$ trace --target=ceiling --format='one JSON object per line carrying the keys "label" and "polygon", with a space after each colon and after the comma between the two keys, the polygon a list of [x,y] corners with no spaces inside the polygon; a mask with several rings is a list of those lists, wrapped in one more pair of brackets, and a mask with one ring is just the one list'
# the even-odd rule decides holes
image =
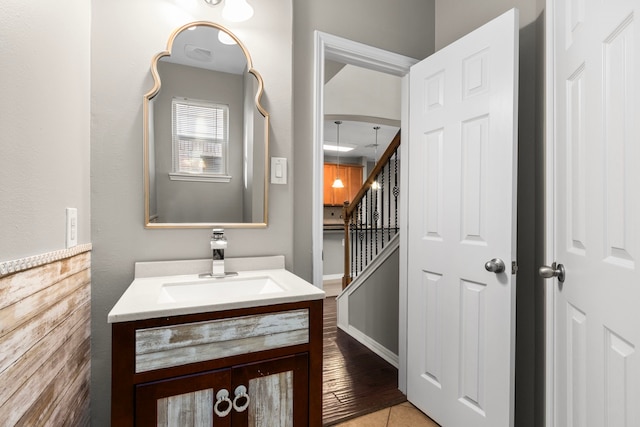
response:
{"label": "ceiling", "polygon": [[[376,137],[375,126],[380,126],[377,137],[377,155],[379,159],[399,130],[400,123],[401,89],[401,78],[357,66],[325,60],[324,120],[324,144],[336,145],[336,120],[342,121],[340,128],[340,146],[355,147],[352,151],[339,153],[341,157],[366,157],[369,161],[374,161]],[[338,155],[336,150],[325,150],[323,155],[334,157]]]}
{"label": "ceiling", "polygon": [[[340,127],[340,147],[355,147],[352,151],[339,153],[341,157],[366,157],[371,160],[374,160],[375,152],[376,134],[373,126],[379,126],[377,141],[378,145],[377,150],[378,159],[393,139],[398,131],[399,127],[386,124],[359,120],[342,120]],[[333,145],[337,145],[337,126],[333,120],[325,120],[324,127],[324,143]],[[337,156],[337,152],[330,150],[324,150],[325,156]],[[381,122],[386,122],[386,120],[381,120]]]}
{"label": "ceiling", "polygon": [[246,57],[240,46],[236,44],[228,45],[221,43],[218,38],[219,29],[202,25],[192,30],[185,30],[176,36],[173,42],[171,56],[161,58],[164,61],[222,72],[242,75],[246,69],[247,65]]}

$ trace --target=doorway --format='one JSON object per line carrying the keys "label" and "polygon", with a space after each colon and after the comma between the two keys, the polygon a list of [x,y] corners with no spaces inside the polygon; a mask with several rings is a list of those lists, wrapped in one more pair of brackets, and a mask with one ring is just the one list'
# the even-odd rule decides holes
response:
{"label": "doorway", "polygon": [[[322,288],[323,273],[323,172],[324,154],[323,150],[324,132],[325,61],[330,60],[340,63],[353,65],[403,78],[401,99],[402,109],[402,124],[406,123],[408,96],[408,82],[405,77],[408,73],[411,66],[418,62],[414,59],[322,32],[316,31],[314,39],[314,77],[313,142],[313,185],[312,218],[313,280],[314,285]],[[399,347],[398,388],[406,395],[406,318],[399,316]],[[406,269],[400,267],[400,313],[406,313],[406,284]],[[400,209],[402,228],[407,225],[402,218],[406,213],[406,205],[401,204]],[[401,169],[401,180],[405,179],[406,169]],[[400,229],[401,239],[404,228]],[[401,244],[401,251],[405,250]]]}

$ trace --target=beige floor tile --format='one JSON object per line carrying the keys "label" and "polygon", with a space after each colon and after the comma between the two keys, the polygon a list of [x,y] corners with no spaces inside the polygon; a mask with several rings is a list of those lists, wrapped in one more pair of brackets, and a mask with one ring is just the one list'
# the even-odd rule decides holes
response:
{"label": "beige floor tile", "polygon": [[337,427],[386,427],[390,412],[390,408],[387,408],[349,421],[343,423],[337,424]]}
{"label": "beige floor tile", "polygon": [[438,425],[428,417],[408,402],[392,407],[390,411],[388,427],[438,427]]}
{"label": "beige floor tile", "polygon": [[406,401],[396,406],[403,406],[411,408],[413,408],[417,409],[413,404],[408,401]]}

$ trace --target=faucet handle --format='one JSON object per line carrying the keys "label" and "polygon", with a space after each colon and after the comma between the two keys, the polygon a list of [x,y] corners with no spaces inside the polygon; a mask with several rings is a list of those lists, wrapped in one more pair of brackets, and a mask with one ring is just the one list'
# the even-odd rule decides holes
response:
{"label": "faucet handle", "polygon": [[227,240],[224,234],[224,230],[222,229],[213,229],[213,233],[210,241],[212,250],[225,249],[226,249],[227,245]]}

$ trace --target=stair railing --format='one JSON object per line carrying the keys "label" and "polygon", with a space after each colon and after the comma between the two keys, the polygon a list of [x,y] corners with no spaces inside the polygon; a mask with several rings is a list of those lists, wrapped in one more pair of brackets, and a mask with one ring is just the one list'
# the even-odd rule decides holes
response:
{"label": "stair railing", "polygon": [[398,203],[400,187],[399,158],[400,130],[396,135],[385,151],[352,201],[345,201],[343,208],[344,230],[344,274],[341,288],[345,289],[374,259],[398,232]]}

